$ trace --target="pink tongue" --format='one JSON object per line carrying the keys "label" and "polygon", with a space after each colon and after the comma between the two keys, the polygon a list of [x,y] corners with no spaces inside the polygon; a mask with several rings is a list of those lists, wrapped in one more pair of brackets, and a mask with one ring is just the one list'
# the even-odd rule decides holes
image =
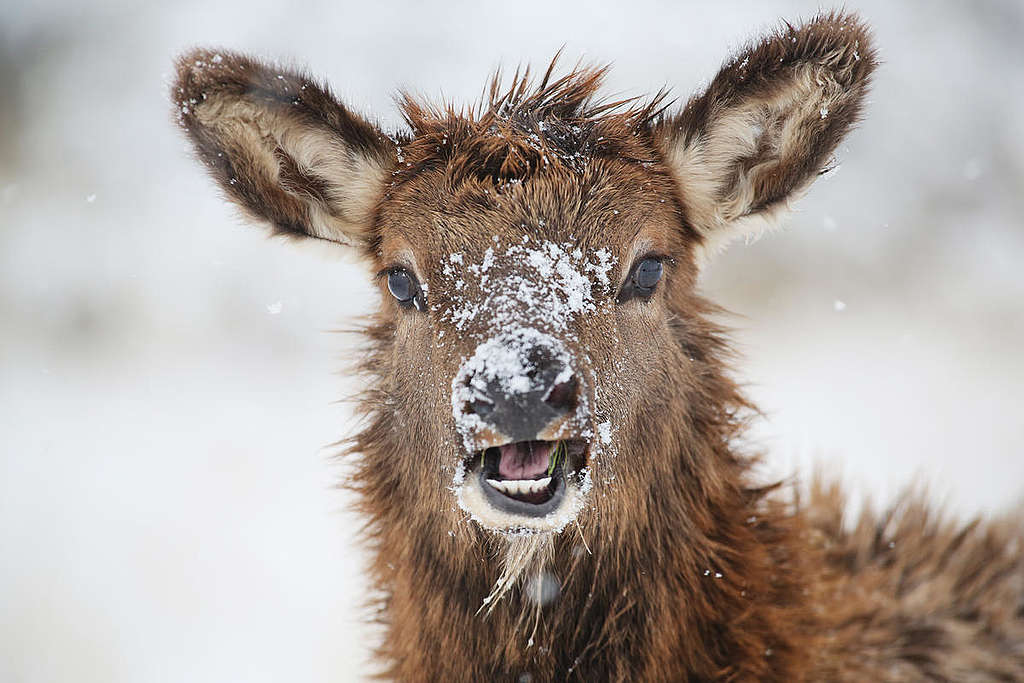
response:
{"label": "pink tongue", "polygon": [[501,478],[517,480],[524,479],[536,479],[546,475],[549,465],[549,459],[552,443],[535,441],[504,445],[500,447],[501,456],[498,471]]}

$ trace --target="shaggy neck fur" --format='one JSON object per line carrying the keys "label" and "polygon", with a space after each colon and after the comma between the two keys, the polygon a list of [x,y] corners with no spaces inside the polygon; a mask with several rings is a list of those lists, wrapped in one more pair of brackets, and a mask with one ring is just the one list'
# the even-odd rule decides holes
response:
{"label": "shaggy neck fur", "polygon": [[726,375],[719,333],[709,325],[677,330],[678,350],[698,364],[699,384],[673,398],[656,415],[640,416],[647,450],[642,459],[643,495],[621,500],[615,487],[596,493],[579,523],[558,534],[511,539],[491,534],[466,521],[453,531],[451,518],[438,511],[426,511],[402,490],[400,463],[415,437],[396,428],[401,422],[390,410],[379,361],[388,356],[389,325],[381,323],[368,330],[374,349],[364,366],[377,379],[369,425],[355,440],[352,450],[363,454],[354,483],[370,521],[374,558],[371,569],[382,596],[375,607],[388,632],[380,653],[390,665],[387,675],[400,680],[490,680],[507,675],[513,680],[554,680],[566,675],[577,680],[797,679],[808,647],[797,522],[766,497],[766,490],[748,485],[751,462],[731,447],[749,405]]}

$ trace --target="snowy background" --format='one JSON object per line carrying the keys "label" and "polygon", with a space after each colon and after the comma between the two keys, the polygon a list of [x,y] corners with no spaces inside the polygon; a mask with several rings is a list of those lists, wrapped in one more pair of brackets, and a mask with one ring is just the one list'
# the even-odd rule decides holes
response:
{"label": "snowy background", "polygon": [[[353,340],[335,331],[375,304],[360,268],[342,257],[278,243],[243,225],[185,151],[165,98],[173,55],[192,45],[218,45],[294,61],[328,78],[351,105],[397,126],[392,94],[399,85],[460,100],[476,98],[493,66],[546,62],[563,43],[567,56],[614,62],[609,91],[643,95],[669,83],[683,97],[713,74],[729,50],[777,19],[811,15],[816,3],[768,0],[760,3],[606,2],[425,3],[311,2],[301,14],[283,2],[85,3],[15,0],[0,7],[0,679],[6,682],[339,681],[365,676],[372,633],[360,624],[359,605],[367,590],[354,540],[359,530],[334,484],[342,472],[324,447],[350,430],[344,371]],[[886,501],[907,484],[927,484],[936,502],[954,515],[986,514],[1019,502],[1024,494],[1024,305],[1024,5],[1018,0],[895,2],[848,2],[874,25],[883,60],[865,122],[841,149],[842,170],[817,186],[785,232],[723,255],[705,274],[706,291],[731,309],[744,362],[740,370],[769,419],[757,429],[775,472],[820,468],[843,477],[853,492]]]}

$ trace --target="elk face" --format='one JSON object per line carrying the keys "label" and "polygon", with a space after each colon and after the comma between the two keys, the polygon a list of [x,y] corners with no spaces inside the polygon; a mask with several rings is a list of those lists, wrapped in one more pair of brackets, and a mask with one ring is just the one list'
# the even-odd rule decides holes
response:
{"label": "elk face", "polygon": [[597,505],[605,518],[626,506],[645,504],[654,483],[700,467],[687,443],[700,421],[707,375],[701,356],[717,343],[700,319],[704,307],[693,292],[699,263],[715,246],[770,226],[827,165],[833,150],[856,119],[874,62],[866,31],[852,16],[828,15],[769,36],[729,62],[705,91],[672,117],[657,116],[656,107],[610,108],[590,103],[604,72],[584,69],[532,91],[522,79],[474,112],[460,114],[405,101],[403,109],[411,131],[393,139],[353,114],[310,78],[235,54],[198,51],[181,58],[174,93],[181,123],[222,190],[253,218],[269,222],[278,233],[355,245],[377,276],[383,303],[372,329],[375,421],[371,433],[373,492],[393,498],[379,504],[412,525],[415,516],[446,519],[450,529],[470,515],[480,526],[500,532],[555,532]]}
{"label": "elk face", "polygon": [[[640,411],[654,411],[660,394],[645,387],[645,377],[667,376],[673,353],[667,301],[672,287],[688,287],[692,279],[691,256],[667,174],[637,163],[608,158],[592,160],[585,173],[562,166],[534,171],[524,182],[455,176],[449,165],[398,177],[382,212],[381,259],[396,326],[395,353],[405,364],[403,409],[427,411],[436,417],[431,451],[446,454],[430,466],[444,473],[460,508],[487,529],[506,531],[558,531],[578,516],[593,488],[612,483],[617,466],[628,467],[634,449],[617,446]],[[401,153],[416,160],[431,145],[413,141]],[[414,197],[432,198],[417,204]]]}

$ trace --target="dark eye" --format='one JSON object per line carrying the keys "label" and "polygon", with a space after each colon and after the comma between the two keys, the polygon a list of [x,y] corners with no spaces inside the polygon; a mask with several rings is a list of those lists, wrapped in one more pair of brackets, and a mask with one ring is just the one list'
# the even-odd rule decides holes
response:
{"label": "dark eye", "polygon": [[402,307],[415,306],[417,310],[424,310],[424,304],[422,291],[414,276],[403,268],[396,268],[389,271],[387,275],[387,282],[388,290]]}
{"label": "dark eye", "polygon": [[661,258],[647,257],[642,259],[635,265],[620,292],[617,301],[621,303],[633,298],[649,299],[663,274],[663,264]]}
{"label": "dark eye", "polygon": [[633,277],[633,281],[636,287],[642,289],[652,289],[660,281],[663,270],[663,266],[660,260],[652,258],[644,258],[637,266],[634,270]]}

